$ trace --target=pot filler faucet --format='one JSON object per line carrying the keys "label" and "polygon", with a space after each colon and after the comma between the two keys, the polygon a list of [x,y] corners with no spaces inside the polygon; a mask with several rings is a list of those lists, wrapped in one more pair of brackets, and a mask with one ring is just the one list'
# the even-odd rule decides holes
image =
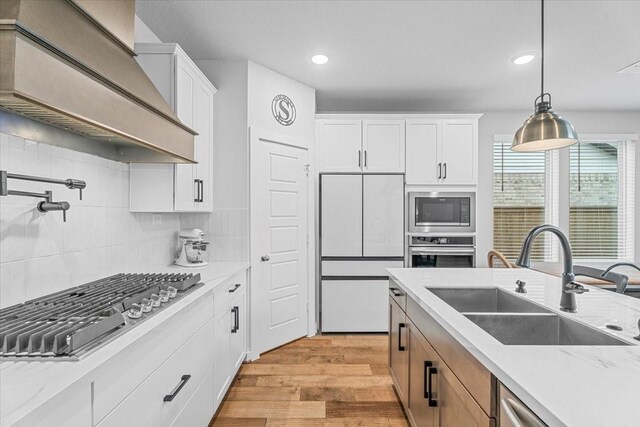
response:
{"label": "pot filler faucet", "polygon": [[560,241],[563,254],[563,262],[564,270],[562,276],[562,293],[560,303],[560,310],[568,312],[575,313],[577,307],[575,295],[587,292],[589,291],[581,285],[574,282],[575,278],[573,267],[571,247],[567,238],[558,227],[546,224],[538,226],[530,230],[523,243],[520,255],[515,264],[521,267],[530,268],[530,256],[533,243],[536,237],[543,232],[550,232],[556,235]]}

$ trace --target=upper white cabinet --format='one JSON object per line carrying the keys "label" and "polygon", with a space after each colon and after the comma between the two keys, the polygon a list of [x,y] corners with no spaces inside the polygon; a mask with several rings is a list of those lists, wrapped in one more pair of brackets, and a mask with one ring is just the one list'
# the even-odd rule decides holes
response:
{"label": "upper white cabinet", "polygon": [[408,119],[406,123],[406,183],[412,185],[477,185],[478,123],[478,115],[460,118],[430,118]]}
{"label": "upper white cabinet", "polygon": [[316,135],[319,160],[319,169],[321,173],[403,173],[405,169],[405,120],[365,120],[340,118],[338,119],[319,119],[316,123]]}
{"label": "upper white cabinet", "polygon": [[182,122],[199,133],[195,138],[195,159],[198,164],[130,164],[130,211],[138,212],[212,212],[212,190],[211,182],[213,122],[213,97],[217,90],[177,44],[136,43],[137,60],[157,88]]}

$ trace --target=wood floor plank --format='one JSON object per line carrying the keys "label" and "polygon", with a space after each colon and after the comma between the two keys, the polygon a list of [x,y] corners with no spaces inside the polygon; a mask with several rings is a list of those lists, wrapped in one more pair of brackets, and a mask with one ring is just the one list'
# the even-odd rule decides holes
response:
{"label": "wood floor plank", "polygon": [[267,420],[266,418],[222,418],[218,417],[212,421],[209,425],[209,427],[265,427]]}
{"label": "wood floor plank", "polygon": [[375,351],[370,353],[362,353],[348,354],[344,355],[345,363],[350,364],[379,364],[386,365],[388,362],[388,356],[386,352]]}
{"label": "wood floor plank", "polygon": [[263,417],[270,418],[326,418],[326,406],[325,402],[280,401],[225,401],[218,415],[219,418],[259,418]]}
{"label": "wood floor plank", "polygon": [[373,375],[389,375],[389,368],[387,364],[371,364],[370,367],[372,371]]}
{"label": "wood floor plank", "polygon": [[246,375],[258,375],[262,376],[271,375],[348,375],[354,376],[367,375],[372,375],[371,367],[367,364],[271,364],[244,364],[241,369],[241,374]]}
{"label": "wood floor plank", "polygon": [[330,401],[326,403],[326,410],[327,418],[349,418],[353,417],[357,418],[370,417],[388,417],[399,418],[405,416],[399,402],[338,402]]}
{"label": "wood floor plank", "polygon": [[236,378],[234,382],[233,386],[236,387],[255,386],[257,382],[258,378],[258,376],[251,376],[239,374]]}
{"label": "wood floor plank", "polygon": [[394,391],[393,386],[371,386],[373,387],[359,388],[352,388],[354,395],[355,401],[364,402],[397,402],[397,397]]}
{"label": "wood floor plank", "polygon": [[283,376],[259,376],[256,386],[293,386],[310,387],[314,386],[319,387],[325,386],[330,387],[365,387],[385,385],[391,385],[393,380],[388,376],[376,376],[372,375],[364,376],[338,376],[316,375],[287,375]]}
{"label": "wood floor plank", "polygon": [[245,387],[233,386],[226,398],[227,400],[258,401],[295,401],[300,400],[301,391],[301,387]]}
{"label": "wood floor plank", "polygon": [[392,427],[409,427],[409,423],[405,417],[401,417],[403,418],[389,418],[389,426]]}
{"label": "wood floor plank", "polygon": [[305,347],[301,346],[295,347],[284,347],[274,352],[267,353],[260,357],[273,354],[298,354],[321,355],[340,355],[355,354],[379,352],[381,349],[365,345],[355,346],[350,347],[341,346],[341,347],[324,346],[318,347]]}
{"label": "wood floor plank", "polygon": [[282,353],[281,353],[262,356],[253,363],[260,364],[330,364],[345,363],[345,355],[341,354],[308,354],[307,352],[297,353]]}
{"label": "wood floor plank", "polygon": [[351,387],[302,387],[300,395],[300,400],[307,401],[356,401],[355,389]]}
{"label": "wood floor plank", "polygon": [[266,427],[371,427],[389,427],[389,418],[376,418],[368,417],[363,419],[351,418],[314,419],[275,419],[271,418],[267,420]]}

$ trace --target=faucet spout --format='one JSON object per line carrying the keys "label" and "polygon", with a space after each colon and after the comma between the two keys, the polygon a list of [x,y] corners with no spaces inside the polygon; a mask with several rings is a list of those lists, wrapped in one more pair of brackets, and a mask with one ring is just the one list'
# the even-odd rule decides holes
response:
{"label": "faucet spout", "polygon": [[539,235],[544,232],[549,232],[556,235],[560,241],[563,255],[562,294],[560,304],[560,309],[569,312],[576,312],[577,307],[575,294],[589,291],[588,289],[574,285],[575,276],[573,270],[572,252],[570,244],[565,234],[559,229],[552,225],[546,224],[535,227],[529,231],[523,243],[520,255],[516,261],[516,265],[526,268],[530,267],[531,250],[535,239]]}

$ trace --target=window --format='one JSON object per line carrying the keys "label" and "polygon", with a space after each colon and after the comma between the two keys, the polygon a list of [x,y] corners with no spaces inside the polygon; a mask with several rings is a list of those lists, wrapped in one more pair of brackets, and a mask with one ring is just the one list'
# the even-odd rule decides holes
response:
{"label": "window", "polygon": [[[531,228],[544,223],[557,224],[557,174],[554,165],[557,161],[557,154],[553,152],[524,153],[511,151],[511,138],[497,137],[494,144],[493,161],[494,170],[493,179],[494,240],[493,247],[504,254],[507,258],[513,261],[518,257],[523,240]],[[551,236],[547,234],[538,238],[532,247],[531,259],[539,261],[556,259],[557,246],[552,244]]]}
{"label": "window", "polygon": [[633,143],[622,141],[582,141],[570,148],[570,167],[569,236],[575,258],[588,259],[630,260],[634,258],[633,235],[635,214],[634,209],[634,173],[633,160],[635,155]]}

